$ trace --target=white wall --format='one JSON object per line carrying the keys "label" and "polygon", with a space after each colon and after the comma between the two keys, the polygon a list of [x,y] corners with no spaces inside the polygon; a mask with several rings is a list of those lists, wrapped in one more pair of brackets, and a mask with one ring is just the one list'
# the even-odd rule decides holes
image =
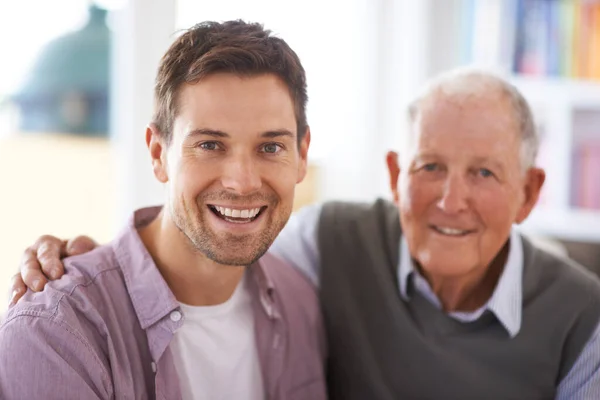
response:
{"label": "white wall", "polygon": [[144,206],[163,203],[162,189],[152,174],[150,161],[145,144],[145,128],[151,119],[153,107],[153,88],[158,62],[172,41],[175,28],[176,7],[174,1],[161,1],[129,0],[122,9],[115,12],[113,21],[114,37],[113,41],[111,95],[111,129],[116,150],[117,192],[118,211],[116,216],[115,229],[121,226],[123,222],[134,209]]}

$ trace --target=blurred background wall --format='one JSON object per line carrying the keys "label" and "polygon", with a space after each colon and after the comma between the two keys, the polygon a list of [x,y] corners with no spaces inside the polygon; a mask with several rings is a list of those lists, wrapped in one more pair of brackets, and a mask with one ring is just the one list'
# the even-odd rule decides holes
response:
{"label": "blurred background wall", "polygon": [[[16,271],[22,250],[44,232],[68,238],[84,232],[102,242],[110,240],[134,208],[162,202],[161,188],[153,178],[144,143],[144,130],[152,111],[152,86],[158,60],[179,31],[203,20],[242,19],[261,22],[281,36],[297,51],[306,69],[309,88],[308,116],[312,133],[310,177],[298,189],[297,206],[327,199],[366,200],[388,195],[384,155],[387,149],[397,149],[405,129],[404,107],[427,78],[454,66],[474,64],[502,73],[518,86],[532,103],[543,140],[539,162],[549,173],[541,204],[522,229],[537,238],[561,243],[560,250],[600,271],[600,124],[600,1],[592,0],[253,0],[160,0],[24,0],[0,3],[0,249],[0,294],[4,293],[9,277]],[[0,307],[5,307],[4,297],[0,297]]]}

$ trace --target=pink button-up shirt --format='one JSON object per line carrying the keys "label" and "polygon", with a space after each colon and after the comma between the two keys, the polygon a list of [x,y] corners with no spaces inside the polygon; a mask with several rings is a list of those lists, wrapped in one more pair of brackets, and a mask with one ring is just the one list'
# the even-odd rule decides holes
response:
{"label": "pink button-up shirt", "polygon": [[[178,378],[169,346],[175,332],[185,321],[178,312],[179,305],[140,239],[136,229],[154,219],[159,211],[158,207],[138,210],[128,225],[113,242],[86,254],[65,260],[66,276],[47,285],[43,292],[26,294],[22,300],[8,312],[0,326],[0,399],[160,399],[173,400],[181,398]],[[317,294],[307,279],[275,256],[267,254],[250,267],[257,344],[265,390],[269,399],[326,399],[326,394],[323,364],[325,355],[323,330]]]}

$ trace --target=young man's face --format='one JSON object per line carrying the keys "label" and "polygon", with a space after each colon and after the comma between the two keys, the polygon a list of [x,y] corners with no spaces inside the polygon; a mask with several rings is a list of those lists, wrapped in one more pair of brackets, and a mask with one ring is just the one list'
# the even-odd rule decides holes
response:
{"label": "young man's face", "polygon": [[308,131],[298,148],[297,141],[297,128],[293,100],[285,83],[273,74],[244,77],[228,73],[212,74],[194,85],[184,85],[180,91],[178,100],[179,110],[173,126],[173,137],[158,167],[155,161],[155,174],[167,184],[168,192],[167,208],[174,223],[187,237],[196,249],[212,260],[225,265],[249,265],[265,253],[291,215],[295,187],[305,176],[310,135]]}

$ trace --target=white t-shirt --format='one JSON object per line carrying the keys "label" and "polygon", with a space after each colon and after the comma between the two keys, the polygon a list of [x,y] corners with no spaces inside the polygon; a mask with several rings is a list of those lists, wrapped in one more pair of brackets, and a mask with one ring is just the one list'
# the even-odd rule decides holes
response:
{"label": "white t-shirt", "polygon": [[227,302],[214,306],[191,306],[181,303],[181,309],[184,315],[184,323],[176,332],[170,345],[179,379],[183,400],[238,400],[264,400],[264,389],[257,348],[255,340],[254,320],[250,294],[246,274]]}

